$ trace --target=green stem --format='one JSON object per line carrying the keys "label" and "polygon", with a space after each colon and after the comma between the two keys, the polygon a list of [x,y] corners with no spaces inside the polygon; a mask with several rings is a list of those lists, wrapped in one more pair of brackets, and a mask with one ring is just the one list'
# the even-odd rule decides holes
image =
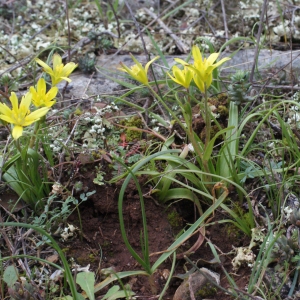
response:
{"label": "green stem", "polygon": [[36,138],[37,133],[39,129],[41,120],[40,120],[35,123],[33,135],[31,137],[29,144],[29,148],[33,148],[35,144]]}
{"label": "green stem", "polygon": [[174,113],[166,104],[163,100],[154,90],[150,85],[147,85],[147,86],[152,94],[153,94],[154,97],[159,100],[159,101],[163,106],[170,114],[174,120],[176,120],[177,124],[178,123],[185,131],[186,129],[182,123],[179,119]]}
{"label": "green stem", "polygon": [[208,98],[206,85],[205,84],[204,100],[205,118],[205,123],[206,127],[205,132],[206,133],[205,138],[205,149],[207,148],[210,141],[211,127],[211,119],[210,110],[208,106]]}
{"label": "green stem", "polygon": [[32,137],[31,137],[29,145],[29,148],[33,148],[35,145],[36,139],[36,135],[37,137],[38,132],[40,129],[45,127],[46,116],[44,116],[40,118],[35,124],[35,125]]}
{"label": "green stem", "polygon": [[14,143],[16,147],[20,154],[21,156],[22,154],[22,153],[20,145],[19,139],[15,140],[14,139]]}
{"label": "green stem", "polygon": [[[209,144],[211,135],[211,114],[210,109],[208,105],[208,95],[207,91],[206,84],[204,84],[205,89],[204,92],[204,96],[205,124],[205,137],[204,154]],[[209,184],[205,184],[210,188],[208,189],[212,190],[212,179],[210,175],[205,175],[205,180],[206,182],[210,182]],[[203,161],[203,165],[206,173],[209,174],[210,174],[209,168],[208,165],[208,160],[204,159]]]}

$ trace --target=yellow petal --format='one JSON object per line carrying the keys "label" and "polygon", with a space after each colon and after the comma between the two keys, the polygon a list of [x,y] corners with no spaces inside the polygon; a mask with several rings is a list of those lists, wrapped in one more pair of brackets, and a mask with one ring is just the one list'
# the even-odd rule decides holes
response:
{"label": "yellow petal", "polygon": [[41,93],[45,94],[46,90],[46,83],[44,78],[40,78],[38,81],[37,86],[37,90],[39,94]]}
{"label": "yellow petal", "polygon": [[0,119],[1,119],[9,123],[13,124],[15,121],[15,120],[8,115],[0,115]]}
{"label": "yellow petal", "polygon": [[11,96],[9,97],[10,101],[12,104],[12,108],[14,111],[18,109],[18,99],[15,93],[13,92],[11,92]]}
{"label": "yellow petal", "polygon": [[25,121],[24,126],[27,126],[33,123],[45,115],[46,115],[49,110],[49,108],[47,107],[45,107],[38,109],[25,117]]}
{"label": "yellow petal", "polygon": [[216,67],[217,67],[229,60],[232,58],[226,57],[222,59],[213,65],[215,66]]}
{"label": "yellow petal", "polygon": [[192,55],[194,59],[194,61],[202,61],[202,56],[199,48],[197,47],[199,46],[194,45],[192,48]]}
{"label": "yellow petal", "polygon": [[41,60],[37,58],[35,60],[39,65],[43,67],[44,71],[49,74],[53,74],[53,70],[45,63]]}
{"label": "yellow petal", "polygon": [[207,88],[209,88],[211,84],[213,79],[212,74],[211,72],[210,74],[208,74],[205,81],[206,87]]}
{"label": "yellow petal", "polygon": [[10,115],[12,111],[11,110],[6,104],[0,103],[0,113],[4,115]]}
{"label": "yellow petal", "polygon": [[175,82],[180,85],[182,85],[182,83],[176,79],[176,78],[172,76],[168,73],[167,73],[170,78]]}
{"label": "yellow petal", "polygon": [[185,61],[179,58],[174,58],[175,61],[185,66],[189,64],[190,63],[188,63]]}
{"label": "yellow petal", "polygon": [[60,77],[59,80],[59,82],[63,80],[68,81],[70,83],[72,80],[67,77]]}
{"label": "yellow petal", "polygon": [[53,70],[54,70],[62,64],[62,59],[60,55],[56,53],[53,55]]}
{"label": "yellow petal", "polygon": [[130,55],[132,59],[139,68],[139,69],[143,69],[143,67],[139,61],[137,61],[135,57],[130,53]]}
{"label": "yellow petal", "polygon": [[16,125],[13,127],[12,134],[13,138],[16,140],[21,136],[22,136],[23,131],[23,127],[18,125]]}
{"label": "yellow petal", "polygon": [[30,90],[31,95],[32,93],[32,99],[36,99],[37,97],[37,92],[33,86],[30,86],[29,90]]}
{"label": "yellow petal", "polygon": [[121,63],[121,67],[119,68],[118,69],[129,74],[130,76],[132,72],[132,70],[126,66],[122,61]]}
{"label": "yellow petal", "polygon": [[204,81],[195,73],[193,78],[196,85],[199,89],[200,91],[204,93],[205,92],[205,88]]}
{"label": "yellow petal", "polygon": [[172,70],[175,77],[175,78],[181,82],[184,82],[185,80],[185,76],[184,72],[177,67],[178,66],[173,66]]}
{"label": "yellow petal", "polygon": [[146,63],[145,68],[145,72],[147,75],[148,71],[148,70],[150,66],[153,62],[159,58],[159,56],[157,56],[155,57],[147,63]]}
{"label": "yellow petal", "polygon": [[212,53],[207,59],[207,61],[208,65],[212,65],[216,60],[219,56],[219,53]]}
{"label": "yellow petal", "polygon": [[55,98],[58,92],[58,88],[56,87],[52,87],[48,92],[46,96],[48,97],[46,98],[50,100],[54,98]]}
{"label": "yellow petal", "polygon": [[70,75],[74,70],[77,66],[78,65],[73,62],[69,62],[71,63],[68,63],[63,67],[62,72],[63,76],[66,77]]}
{"label": "yellow petal", "polygon": [[186,69],[185,74],[186,72],[186,81],[188,81],[190,83],[193,77],[194,73],[194,71],[185,67]]}
{"label": "yellow petal", "polygon": [[29,107],[31,103],[32,98],[32,94],[29,92],[28,92],[24,95],[26,96],[23,96],[21,100],[19,109],[25,112],[28,111]]}

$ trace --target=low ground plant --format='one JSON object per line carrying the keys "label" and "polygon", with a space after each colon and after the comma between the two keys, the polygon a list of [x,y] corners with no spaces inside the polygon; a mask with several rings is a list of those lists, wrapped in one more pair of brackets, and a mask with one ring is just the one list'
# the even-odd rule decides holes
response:
{"label": "low ground plant", "polygon": [[[105,108],[93,107],[96,117],[92,120],[90,111],[84,112],[79,106],[72,110],[64,109],[62,120],[70,122],[71,131],[53,121],[52,132],[63,133],[66,143],[58,138],[51,148],[51,128],[47,123],[47,117],[51,114],[59,92],[57,85],[62,81],[70,82],[69,76],[78,65],[71,62],[63,65],[61,56],[50,51],[48,63],[36,58],[34,64],[43,68],[43,74],[21,97],[17,92],[17,85],[7,77],[1,77],[0,120],[10,134],[1,157],[1,177],[7,184],[33,212],[26,223],[12,222],[13,212],[5,223],[0,215],[2,228],[24,228],[42,235],[35,244],[38,249],[47,244],[56,251],[63,266],[26,254],[18,254],[11,248],[12,255],[0,256],[0,292],[3,299],[7,294],[16,299],[33,295],[38,291],[31,281],[36,275],[23,268],[27,276],[20,272],[15,260],[25,259],[38,261],[57,270],[55,279],[45,276],[42,283],[51,282],[46,290],[50,299],[94,299],[101,291],[103,299],[133,298],[135,294],[129,284],[122,284],[131,276],[148,276],[151,293],[161,300],[168,288],[178,260],[185,259],[189,274],[193,271],[201,273],[201,268],[189,257],[206,242],[229,285],[225,288],[211,281],[212,285],[235,298],[244,299],[280,299],[297,295],[300,259],[299,248],[299,231],[300,217],[298,196],[300,153],[299,121],[300,99],[299,94],[274,96],[271,92],[250,94],[253,84],[253,73],[237,71],[224,83],[219,71],[230,58],[221,56],[223,49],[241,40],[255,43],[255,39],[235,38],[225,43],[217,53],[207,38],[197,39],[187,59],[175,58],[175,65],[170,68],[162,52],[148,31],[149,37],[159,55],[148,61],[144,67],[132,54],[133,66],[121,65],[119,71],[131,81],[110,78],[129,89],[120,96],[107,96],[118,104],[133,108],[138,114],[139,126],[130,121],[120,121],[130,116],[111,117],[109,122],[104,116],[120,109],[113,103]],[[83,181],[78,181],[71,189],[69,184],[74,173],[79,171],[81,161],[70,156],[67,142],[74,136],[72,146],[81,141],[87,152],[93,149],[91,160],[87,159],[90,153],[81,153],[96,175],[92,183],[100,186],[106,184],[107,175],[100,166],[94,166],[95,161],[106,161],[116,175],[109,183],[122,182],[118,197],[118,209],[121,234],[126,247],[139,266],[134,270],[119,272],[112,269],[102,269],[97,273],[88,268],[71,267],[63,250],[53,236],[60,236],[62,242],[77,233],[82,239],[83,230],[70,224],[63,229],[71,213],[77,209],[80,224],[80,202],[73,194],[80,193],[80,201],[85,201],[95,192],[85,189]],[[153,260],[151,255],[146,212],[145,198],[154,199],[163,207],[187,200],[192,202],[195,209],[193,221],[185,225],[169,247],[156,254],[158,258]],[[140,200],[141,225],[138,248],[131,245],[124,216],[125,192],[133,180]],[[232,225],[238,234],[248,237],[249,244],[235,248],[229,253],[223,253],[207,238],[206,229],[216,224]],[[251,275],[246,289],[241,291],[232,274],[223,267],[221,256],[233,255],[232,270],[236,273],[241,266],[249,267]],[[106,26],[114,19],[118,20],[119,0],[108,3],[96,0],[96,7]],[[72,164],[73,172],[65,186],[53,180],[51,171],[65,164]],[[172,262],[169,276],[159,296],[154,276],[164,262]],[[126,149],[129,133],[137,133],[138,139],[145,135],[149,138],[139,153]],[[128,98],[137,92],[151,99],[148,107],[132,103]],[[87,72],[102,71],[95,67],[95,60],[86,55],[82,62]],[[186,250],[180,248],[196,234],[196,242]],[[158,77],[152,68],[162,62],[165,66]],[[210,53],[207,57],[200,45],[207,44]],[[67,153],[70,157],[64,162],[59,158]],[[141,187],[141,175],[147,185]],[[216,217],[217,212],[223,214],[221,219]],[[0,236],[8,237],[3,229]],[[73,1],[74,7],[82,1]],[[197,120],[203,128],[197,129]],[[288,291],[283,291],[287,281]],[[145,194],[145,186],[150,187]],[[279,278],[282,282],[276,287]]]}

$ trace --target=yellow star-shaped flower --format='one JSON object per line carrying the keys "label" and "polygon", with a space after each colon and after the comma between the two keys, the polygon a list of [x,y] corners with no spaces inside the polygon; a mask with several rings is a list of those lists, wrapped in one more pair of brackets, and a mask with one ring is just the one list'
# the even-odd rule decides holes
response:
{"label": "yellow star-shaped flower", "polygon": [[48,65],[41,60],[37,58],[35,59],[37,63],[43,67],[44,71],[45,72],[49,74],[51,78],[53,86],[57,85],[60,81],[65,80],[69,82],[72,80],[67,77],[74,71],[74,69],[78,66],[74,62],[70,62],[65,65],[62,63],[62,59],[60,55],[58,54],[54,54],[53,57],[53,69]]}
{"label": "yellow star-shaped flower", "polygon": [[37,84],[36,89],[32,86],[30,87],[30,91],[32,95],[32,100],[33,104],[37,107],[49,107],[53,106],[56,102],[54,98],[55,98],[58,92],[58,88],[56,86],[51,88],[46,94],[46,83],[44,79],[40,78]]}
{"label": "yellow star-shaped flower", "polygon": [[122,68],[117,68],[120,70],[129,74],[131,77],[145,85],[149,85],[148,77],[147,76],[148,70],[150,66],[153,62],[159,58],[159,56],[157,56],[150,61],[145,65],[145,68],[137,61],[133,55],[131,55],[131,56],[133,60],[136,64],[132,66],[130,67],[132,68],[127,67],[125,64],[121,63]]}
{"label": "yellow star-shaped flower", "polygon": [[[188,89],[193,78],[194,73],[192,69],[190,69],[187,67],[185,62],[183,60],[184,64],[184,68],[183,70],[179,69],[176,65],[172,67],[172,70],[174,77],[167,73],[170,78],[175,82],[180,85],[181,85],[187,89]],[[180,59],[175,59],[176,62],[182,63]]]}
{"label": "yellow star-shaped flower", "polygon": [[6,104],[0,103],[0,119],[1,119],[13,125],[14,125],[12,132],[12,137],[16,140],[21,136],[23,132],[23,128],[37,121],[42,117],[48,112],[49,108],[45,107],[39,109],[33,112],[30,112],[29,107],[31,103],[32,97],[31,93],[27,92],[24,97],[23,95],[19,106],[17,95],[13,91],[9,99],[12,105],[12,110]]}
{"label": "yellow star-shaped flower", "polygon": [[208,89],[212,82],[213,78],[212,73],[214,69],[218,67],[225,62],[231,59],[227,57],[226,57],[215,63],[220,54],[221,53],[213,53],[207,58],[203,59],[200,50],[197,46],[193,46],[192,50],[192,54],[194,59],[194,63],[193,66],[189,65],[188,67],[194,70],[194,76],[193,78],[195,83],[202,93],[203,92],[205,91],[205,88]]}

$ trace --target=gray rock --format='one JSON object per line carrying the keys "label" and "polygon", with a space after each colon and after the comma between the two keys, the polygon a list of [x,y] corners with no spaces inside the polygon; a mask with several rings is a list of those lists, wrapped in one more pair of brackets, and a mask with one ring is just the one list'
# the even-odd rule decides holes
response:
{"label": "gray rock", "polygon": [[[174,295],[173,300],[189,300],[194,299],[190,296],[192,292],[195,296],[200,294],[200,292],[209,294],[210,290],[213,295],[216,288],[212,282],[219,285],[220,283],[220,278],[219,274],[217,274],[205,268],[200,269],[201,272],[196,272],[188,276],[177,289]],[[211,298],[210,296],[206,298]]]}
{"label": "gray rock", "polygon": [[[134,64],[130,56],[131,55],[103,55],[97,58],[97,68],[102,73],[96,72],[93,76],[84,74],[82,72],[78,71],[71,75],[72,82],[69,85],[66,93],[67,98],[78,98],[86,96],[107,94],[114,93],[123,89],[123,87],[113,80],[106,76],[125,81],[124,73],[118,70],[121,62],[129,66]],[[268,74],[272,70],[276,73],[279,69],[284,69],[283,74],[288,77],[291,70],[296,74],[300,72],[300,58],[299,51],[295,51],[289,52],[273,50],[261,50],[259,56],[257,65],[261,74]],[[241,69],[250,71],[254,60],[254,49],[248,49],[246,50],[242,50],[235,54],[232,58],[221,67],[222,75],[226,76],[233,73],[237,70]],[[155,61],[153,66],[158,77],[162,75],[163,72],[169,71],[170,67],[175,64],[174,58],[179,56],[166,56],[166,60],[169,66],[165,66],[161,60]],[[135,55],[136,59],[144,65],[147,61],[146,55]],[[229,56],[231,54],[223,53],[221,57]],[[65,83],[61,83],[58,87],[62,88]],[[180,56],[180,58],[185,59],[188,57],[186,56]]]}

